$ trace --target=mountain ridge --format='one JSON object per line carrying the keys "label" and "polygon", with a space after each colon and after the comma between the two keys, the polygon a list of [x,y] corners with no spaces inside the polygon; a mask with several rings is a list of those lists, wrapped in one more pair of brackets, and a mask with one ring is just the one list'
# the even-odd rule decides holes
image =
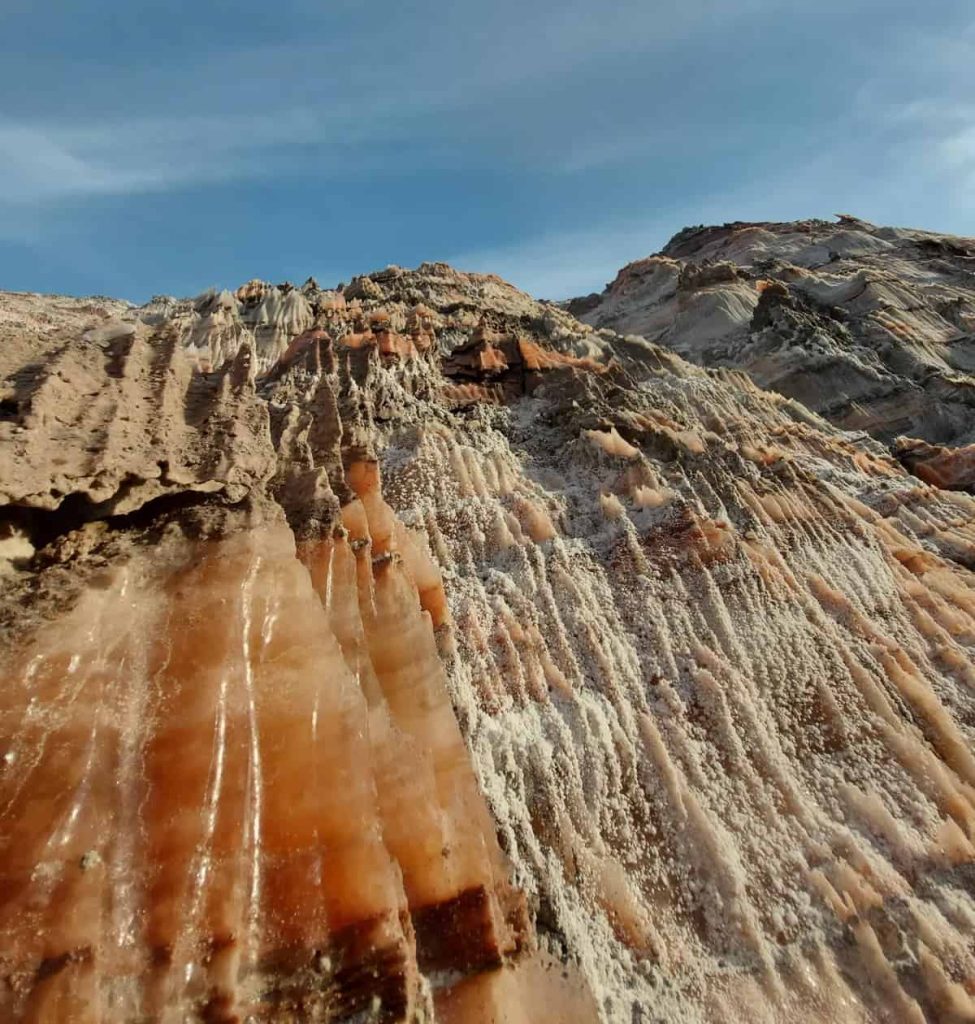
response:
{"label": "mountain ridge", "polygon": [[[819,220],[792,222],[731,222],[721,226],[688,228],[674,236],[659,253],[626,265],[604,291],[566,304],[586,323],[643,336],[666,345],[696,363],[745,369],[758,384],[799,400],[843,428],[867,431],[895,448],[901,435],[938,446],[942,463],[947,461],[944,449],[962,448],[955,486],[970,486],[973,385],[971,372],[975,367],[975,239],[918,230],[879,227],[846,214],[835,223]],[[915,466],[922,464],[916,443],[904,442],[902,448]],[[947,485],[952,475],[942,471],[940,478]]]}
{"label": "mountain ridge", "polygon": [[[464,1024],[747,1020],[765,1024],[967,1021],[975,1017],[975,904],[970,885],[975,846],[975,497],[912,476],[881,439],[840,429],[793,398],[762,389],[741,368],[695,366],[661,343],[586,323],[493,277],[426,264],[357,277],[340,290],[262,282],[134,307],[110,301],[0,294],[0,807],[0,1012],[9,1021],[358,1022]],[[728,261],[684,268],[689,297],[754,286]]]}

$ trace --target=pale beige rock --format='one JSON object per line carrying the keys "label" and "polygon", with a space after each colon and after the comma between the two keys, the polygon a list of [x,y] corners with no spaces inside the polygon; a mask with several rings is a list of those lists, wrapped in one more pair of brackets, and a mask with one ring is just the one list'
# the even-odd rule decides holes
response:
{"label": "pale beige rock", "polygon": [[975,406],[975,340],[975,240],[906,229],[883,228],[843,215],[838,224],[821,221],[727,225],[681,231],[658,255],[625,266],[603,293],[567,303],[586,323],[659,342],[701,365],[743,368],[758,384],[800,401],[844,429],[865,431],[889,443],[901,434],[940,444],[961,445],[975,441],[973,413]]}

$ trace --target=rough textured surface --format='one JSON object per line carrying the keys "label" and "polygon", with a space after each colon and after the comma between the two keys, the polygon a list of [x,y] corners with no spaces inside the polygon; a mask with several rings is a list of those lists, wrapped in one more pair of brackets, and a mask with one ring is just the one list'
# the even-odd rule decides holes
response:
{"label": "rough textured surface", "polygon": [[968,1021],[975,1019],[975,757],[975,498],[915,477],[877,440],[843,433],[797,402],[759,389],[743,372],[702,370],[650,342],[594,329],[493,279],[426,264],[415,272],[391,268],[336,291],[249,283],[234,293],[94,313],[74,301],[17,295],[16,343],[4,347],[0,462],[4,651],[0,697],[0,1004],[5,1019],[30,1021],[435,1020],[443,1022]]}
{"label": "rough textured surface", "polygon": [[797,399],[844,429],[866,431],[887,443],[904,434],[938,444],[965,445],[975,439],[975,240],[914,230],[883,228],[843,215],[838,222],[739,223],[682,230],[659,254],[626,266],[602,294],[570,302],[568,308],[593,325],[642,336],[665,345],[698,364],[742,368],[760,385]]}

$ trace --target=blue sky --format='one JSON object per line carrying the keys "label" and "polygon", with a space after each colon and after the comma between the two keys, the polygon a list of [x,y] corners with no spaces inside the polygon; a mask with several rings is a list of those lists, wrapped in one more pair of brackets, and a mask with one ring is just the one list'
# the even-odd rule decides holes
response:
{"label": "blue sky", "polygon": [[682,225],[740,219],[787,219],[847,212],[878,222],[975,234],[975,7],[970,0],[906,3],[899,0],[442,0],[353,2],[349,0],[179,0],[151,4],[135,0],[4,0],[0,7],[0,288],[114,295],[142,302],[154,293],[189,294],[254,278],[302,280],[313,273],[324,286],[388,264],[446,260],[465,269],[492,270],[540,296],[563,297],[599,289],[623,263],[657,249]]}

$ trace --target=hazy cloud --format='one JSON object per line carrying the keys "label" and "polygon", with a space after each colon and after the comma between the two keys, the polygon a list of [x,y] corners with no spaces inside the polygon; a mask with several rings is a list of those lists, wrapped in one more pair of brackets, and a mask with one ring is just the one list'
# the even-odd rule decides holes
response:
{"label": "hazy cloud", "polygon": [[33,263],[18,249],[0,268],[16,276],[53,274],[54,257],[90,267],[97,240],[110,235],[115,262],[93,269],[103,291],[163,288],[177,264],[181,281],[216,260],[220,275],[313,258],[299,273],[364,269],[390,261],[448,258],[499,271],[544,294],[558,295],[600,287],[625,260],[644,255],[687,221],[827,215],[840,209],[878,220],[975,231],[974,15],[966,0],[947,0],[923,10],[908,0],[822,0],[813,6],[781,0],[610,0],[556,0],[396,4],[279,0],[273,7],[250,0],[177,0],[158,9],[111,0],[65,0],[54,19],[17,0],[0,13],[0,90],[5,98],[0,121],[0,233],[5,240],[30,241]]}

